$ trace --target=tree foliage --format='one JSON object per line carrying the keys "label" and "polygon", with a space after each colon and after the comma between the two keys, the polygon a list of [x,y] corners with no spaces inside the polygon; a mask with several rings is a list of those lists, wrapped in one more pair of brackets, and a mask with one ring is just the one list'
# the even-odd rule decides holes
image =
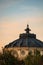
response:
{"label": "tree foliage", "polygon": [[11,50],[10,52],[8,51],[4,51],[3,49],[3,53],[0,53],[0,65],[43,65],[43,55],[40,55],[40,52],[37,50],[36,49],[33,56],[31,50],[28,55],[25,59],[20,61],[21,60],[18,60],[17,56],[16,58],[11,54]]}
{"label": "tree foliage", "polygon": [[31,54],[29,53],[27,57],[25,59],[25,65],[43,65],[43,55],[40,55],[40,53],[37,49],[34,51],[34,55],[33,56],[31,52]]}
{"label": "tree foliage", "polygon": [[18,65],[18,62],[20,62],[16,59],[18,58],[15,58],[12,54],[11,56],[11,52],[7,51],[3,51],[3,54],[0,53],[0,65]]}

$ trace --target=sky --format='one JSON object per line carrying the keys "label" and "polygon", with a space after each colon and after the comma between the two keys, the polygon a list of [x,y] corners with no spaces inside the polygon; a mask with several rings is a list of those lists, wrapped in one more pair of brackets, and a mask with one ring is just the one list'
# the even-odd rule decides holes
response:
{"label": "sky", "polygon": [[10,42],[11,42],[16,39],[19,38],[19,34],[26,32],[24,30],[26,27],[28,23],[31,30],[31,33],[35,33],[37,37],[37,39],[41,40],[42,42],[43,40],[43,0],[0,0],[0,49]]}

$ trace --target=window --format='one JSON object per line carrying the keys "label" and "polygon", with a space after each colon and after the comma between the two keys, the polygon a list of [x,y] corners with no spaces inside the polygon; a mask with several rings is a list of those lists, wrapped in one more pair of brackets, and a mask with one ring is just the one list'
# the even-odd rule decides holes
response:
{"label": "window", "polygon": [[11,54],[12,52],[12,56],[13,55],[16,57],[18,57],[18,54],[16,50],[12,50]]}
{"label": "window", "polygon": [[25,51],[23,50],[21,50],[21,54],[24,55],[25,55]]}

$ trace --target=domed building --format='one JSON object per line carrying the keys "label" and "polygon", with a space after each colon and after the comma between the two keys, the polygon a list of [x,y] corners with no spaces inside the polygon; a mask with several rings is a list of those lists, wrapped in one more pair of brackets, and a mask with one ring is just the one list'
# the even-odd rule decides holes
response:
{"label": "domed building", "polygon": [[23,33],[19,35],[19,39],[15,40],[4,47],[6,51],[7,50],[12,51],[12,53],[14,56],[20,58],[18,59],[23,59],[27,56],[30,51],[31,51],[33,55],[34,53],[34,52],[36,49],[39,50],[42,55],[43,55],[43,42],[39,40],[36,38],[36,34],[34,34],[30,33],[31,29],[29,29],[29,25],[28,24],[26,30],[25,28],[26,33]]}

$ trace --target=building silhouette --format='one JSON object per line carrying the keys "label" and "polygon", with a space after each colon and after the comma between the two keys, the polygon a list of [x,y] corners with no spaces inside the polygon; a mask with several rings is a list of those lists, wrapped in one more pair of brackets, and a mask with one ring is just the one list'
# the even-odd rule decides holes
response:
{"label": "building silhouette", "polygon": [[31,51],[33,55],[34,53],[34,52],[36,49],[39,50],[42,55],[43,55],[43,42],[39,40],[36,38],[36,34],[34,34],[30,33],[31,29],[30,29],[28,24],[27,23],[27,28],[25,29],[26,33],[23,33],[19,35],[19,39],[15,40],[4,47],[6,51],[7,50],[12,51],[12,53],[14,56],[20,58],[18,59],[23,59],[27,56],[30,51]]}

